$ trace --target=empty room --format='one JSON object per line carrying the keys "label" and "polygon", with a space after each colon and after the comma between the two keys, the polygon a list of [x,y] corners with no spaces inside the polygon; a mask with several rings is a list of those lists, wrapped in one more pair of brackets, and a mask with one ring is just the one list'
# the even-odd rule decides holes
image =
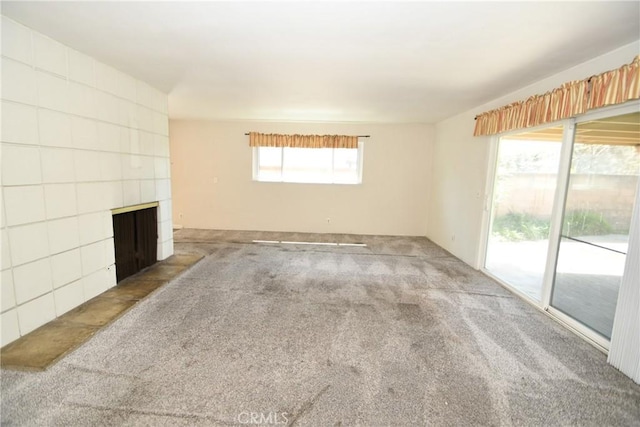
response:
{"label": "empty room", "polygon": [[0,413],[2,425],[299,426],[519,425],[640,426],[640,2],[634,1],[511,2],[457,2],[1,1],[1,286]]}

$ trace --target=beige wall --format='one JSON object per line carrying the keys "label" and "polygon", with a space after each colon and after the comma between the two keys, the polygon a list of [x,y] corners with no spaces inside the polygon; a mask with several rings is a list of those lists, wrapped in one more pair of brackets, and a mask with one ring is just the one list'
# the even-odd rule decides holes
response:
{"label": "beige wall", "polygon": [[601,72],[616,68],[633,60],[640,50],[640,42],[636,42],[596,58],[512,93],[436,124],[436,130],[433,157],[433,178],[431,185],[428,220],[428,237],[441,246],[474,267],[479,268],[481,263],[479,259],[485,198],[485,185],[487,178],[490,145],[491,137],[473,137],[474,119],[475,115],[536,94],[543,93],[570,80],[582,79]]}
{"label": "beige wall", "polygon": [[[170,124],[171,165],[174,223],[189,228],[223,229],[400,235],[426,235],[431,169],[432,125],[334,124],[186,121],[173,120]],[[359,185],[269,183],[252,181],[252,151],[244,134],[249,131],[272,133],[330,134],[369,134],[370,138],[364,139],[363,183]]]}

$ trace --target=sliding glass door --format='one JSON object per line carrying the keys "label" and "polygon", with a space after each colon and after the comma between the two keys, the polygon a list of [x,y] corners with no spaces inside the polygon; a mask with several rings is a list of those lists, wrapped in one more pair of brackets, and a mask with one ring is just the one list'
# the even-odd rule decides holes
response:
{"label": "sliding glass door", "polygon": [[593,113],[573,121],[569,120],[559,125],[502,136],[497,142],[496,161],[486,246],[484,270],[534,303],[572,326],[603,347],[608,347],[616,308],[618,291],[624,270],[629,239],[629,228],[634,205],[640,202],[635,198],[640,172],[640,114],[637,103],[620,108]]}
{"label": "sliding glass door", "polygon": [[548,252],[550,223],[557,182],[563,131],[562,127],[554,127],[537,131],[521,133],[500,138],[499,142],[491,225],[488,242],[485,268],[493,275],[532,299],[540,301]]}
{"label": "sliding glass door", "polygon": [[564,209],[563,222],[555,275],[551,305],[608,339],[611,335],[619,287],[624,269],[629,238],[629,231],[640,167],[640,142],[637,131],[640,115],[635,113],[580,123],[576,128],[568,187]]}

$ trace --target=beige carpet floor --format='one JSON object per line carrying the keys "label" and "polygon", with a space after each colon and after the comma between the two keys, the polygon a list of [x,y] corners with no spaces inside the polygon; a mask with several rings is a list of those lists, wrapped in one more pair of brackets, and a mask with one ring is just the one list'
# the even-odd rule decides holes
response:
{"label": "beige carpet floor", "polygon": [[[640,425],[640,387],[606,363],[605,355],[478,272],[424,238],[287,234],[182,230],[175,235],[177,252],[207,255],[197,265],[144,300],[46,372],[34,373],[2,371],[2,423],[8,425],[203,425],[248,425],[255,421],[266,424],[327,426],[430,425],[588,425]],[[255,240],[365,243],[366,247],[251,242]]]}

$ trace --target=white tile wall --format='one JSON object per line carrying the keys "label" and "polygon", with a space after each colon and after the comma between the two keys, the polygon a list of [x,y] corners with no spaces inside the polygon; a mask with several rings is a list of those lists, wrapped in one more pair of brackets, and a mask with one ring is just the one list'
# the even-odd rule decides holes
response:
{"label": "white tile wall", "polygon": [[97,109],[96,108],[96,91],[92,88],[88,86],[74,82],[69,82],[69,113],[86,117],[95,117]]}
{"label": "white tile wall", "polygon": [[[106,274],[105,272],[107,283],[115,283],[117,279],[116,273],[116,269],[115,265],[110,265],[106,270]],[[173,246],[172,249],[173,251]]]}
{"label": "white tile wall", "polygon": [[10,342],[116,284],[111,209],[155,200],[159,201],[159,260],[173,253],[171,230],[167,96],[150,86],[2,16],[2,124],[1,128],[2,172],[1,250],[2,344]]}
{"label": "white tile wall", "polygon": [[[4,200],[3,193],[4,192],[0,191],[0,226],[3,230],[6,226],[6,215],[4,205]],[[1,151],[0,154],[1,156]]]}
{"label": "white tile wall", "polygon": [[98,295],[108,289],[109,289],[110,285],[109,284],[113,277],[109,273],[106,269],[102,269],[86,276],[82,280],[85,300],[88,300]]}
{"label": "white tile wall", "polygon": [[102,150],[107,151],[119,153],[121,152],[121,136],[122,130],[126,130],[126,128],[122,128],[116,125],[102,122],[98,122],[98,138],[99,146]]}
{"label": "white tile wall", "polygon": [[163,135],[155,135],[155,155],[158,157],[170,157],[170,146],[168,137]]}
{"label": "white tile wall", "polygon": [[170,220],[166,221],[161,221],[158,227],[158,237],[159,241],[165,241],[171,238],[172,238],[172,222],[173,221]]}
{"label": "white tile wall", "polygon": [[153,133],[141,131],[139,134],[140,154],[148,156],[154,156],[154,135]]}
{"label": "white tile wall", "polygon": [[139,177],[142,179],[153,179],[155,176],[155,165],[154,158],[149,156],[139,156],[140,165],[139,170]]}
{"label": "white tile wall", "polygon": [[119,123],[124,126],[128,127],[130,129],[138,129],[137,110],[137,106],[135,102],[131,102],[126,100],[121,100],[119,108]]}
{"label": "white tile wall", "polygon": [[78,280],[54,291],[54,295],[56,315],[59,316],[65,313],[84,302],[84,288],[81,280]]}
{"label": "white tile wall", "polygon": [[4,270],[0,273],[0,284],[1,290],[0,294],[1,310],[3,312],[14,307],[16,303],[13,280],[12,269],[8,269]]}
{"label": "white tile wall", "polygon": [[79,225],[80,245],[85,245],[102,240],[108,237],[104,225],[104,216],[103,212],[97,212],[95,213],[81,215],[78,217]]}
{"label": "white tile wall", "polygon": [[81,278],[82,274],[82,268],[80,250],[81,249],[77,248],[72,250],[55,255],[51,257],[52,280],[54,288],[58,288]]}
{"label": "white tile wall", "polygon": [[0,245],[1,259],[1,269],[10,268],[12,264],[11,260],[11,256],[9,248],[9,238],[8,231],[4,228],[0,230],[1,247]]}
{"label": "white tile wall", "polygon": [[119,114],[119,104],[118,100],[115,96],[108,93],[96,91],[96,116],[99,120],[104,121],[110,123],[118,123],[120,115]]}
{"label": "white tile wall", "polygon": [[151,107],[154,105],[154,90],[146,83],[138,80],[137,85],[137,103],[144,106]]}
{"label": "white tile wall", "polygon": [[132,205],[130,204],[125,204],[123,194],[123,186],[122,181],[112,181],[105,183],[105,192],[104,197],[109,206],[119,206]]}
{"label": "white tile wall", "polygon": [[15,145],[4,144],[2,155],[2,179],[3,185],[21,185],[38,184],[42,183],[42,173],[40,165],[40,155],[39,148],[35,146]]}
{"label": "white tile wall", "polygon": [[132,138],[137,134],[137,130],[127,127],[122,127],[120,134],[120,153],[127,154],[132,152]]}
{"label": "white tile wall", "polygon": [[[105,232],[105,238],[108,239],[113,239],[114,235],[113,222],[113,216],[111,212],[107,211],[103,213],[103,225]],[[108,245],[108,242],[104,243]]]}
{"label": "white tile wall", "polygon": [[156,182],[156,196],[158,200],[166,200],[171,198],[171,184],[169,179],[157,179]]}
{"label": "white tile wall", "polygon": [[160,222],[167,221],[171,221],[172,217],[172,204],[171,200],[165,200],[159,202],[158,212],[159,220]]}
{"label": "white tile wall", "polygon": [[142,149],[141,138],[142,140],[141,134],[144,132],[140,130],[135,130],[130,133],[130,153],[135,155],[139,155],[142,154]]}
{"label": "white tile wall", "polygon": [[91,87],[95,87],[94,59],[76,51],[69,49],[68,52],[69,79],[72,81],[79,82]]}
{"label": "white tile wall", "polygon": [[124,204],[125,206],[132,205],[141,204],[141,197],[140,186],[139,181],[133,180],[129,180],[127,181],[123,181],[123,190]]}
{"label": "white tile wall", "polygon": [[8,187],[3,184],[4,188],[4,199],[7,224],[11,226],[42,221],[45,219],[44,193],[42,186],[22,186]]}
{"label": "white tile wall", "polygon": [[64,78],[41,71],[36,71],[38,102],[38,106],[49,109],[61,112],[67,112],[69,103],[69,94],[67,80]]}
{"label": "white tile wall", "polygon": [[172,255],[173,255],[174,251],[173,243],[173,239],[169,239],[169,240],[163,242],[163,244],[158,245],[158,250],[157,255],[158,259],[165,259]]}
{"label": "white tile wall", "polygon": [[50,253],[55,254],[63,252],[71,249],[76,248],[80,245],[79,230],[79,217],[72,217],[53,220],[47,222]]}
{"label": "white tile wall", "polygon": [[107,267],[105,253],[105,243],[101,241],[85,246],[81,247],[80,252],[81,250],[82,271],[85,276]]}
{"label": "white tile wall", "polygon": [[31,31],[27,28],[9,19],[2,16],[1,26],[2,24],[2,43],[1,45],[2,55],[19,61],[28,64],[32,64],[33,60],[32,55],[32,38]]}
{"label": "white tile wall", "polygon": [[115,251],[114,240],[115,239],[111,238],[107,240],[106,240],[104,244],[105,254],[105,264],[108,266],[113,266],[115,263]]}
{"label": "white tile wall", "polygon": [[61,44],[54,40],[40,34],[34,33],[33,35],[34,53],[34,62],[36,67],[64,77],[67,77],[67,50],[64,45]]}
{"label": "white tile wall", "polygon": [[9,240],[12,265],[16,266],[45,257],[49,254],[47,224],[44,222],[41,222],[9,228]]}
{"label": "white tile wall", "polygon": [[35,105],[36,96],[35,71],[31,66],[3,57],[2,60],[2,99],[9,100],[31,105]]}
{"label": "white tile wall", "polygon": [[71,116],[71,135],[74,147],[82,149],[95,150],[99,149],[98,141],[97,122],[94,120],[76,116]]}
{"label": "white tile wall", "polygon": [[158,112],[153,112],[153,128],[156,133],[163,135],[168,135],[168,119],[166,115]]}
{"label": "white tile wall", "polygon": [[151,202],[156,200],[155,193],[155,182],[152,178],[148,180],[140,180],[140,195],[141,203],[146,203]]}
{"label": "white tile wall", "polygon": [[105,152],[100,154],[100,176],[102,180],[111,181],[118,181],[122,179],[122,169],[121,154]]}
{"label": "white tile wall", "polygon": [[17,310],[14,309],[9,311],[5,312],[4,311],[0,317],[1,325],[1,342],[2,346],[3,346],[15,340],[20,337],[20,331],[18,323]]}
{"label": "white tile wall", "polygon": [[104,196],[105,195],[107,186],[103,183],[97,182],[92,183],[81,183],[77,184],[78,208],[78,213],[81,214],[95,212],[110,209]]}
{"label": "white tile wall", "polygon": [[170,177],[170,166],[168,158],[164,158],[157,157],[155,160],[155,179],[165,179]]}
{"label": "white tile wall", "polygon": [[38,144],[37,108],[13,102],[6,102],[2,101],[2,117],[1,138],[3,142],[10,142],[28,144]]}
{"label": "white tile wall", "polygon": [[140,179],[141,175],[140,169],[141,167],[141,163],[140,156],[136,155],[124,154],[122,156],[122,175],[123,179],[128,180]]}
{"label": "white tile wall", "polygon": [[[121,73],[120,80],[120,86],[119,91],[117,95],[130,101],[136,102],[136,92],[137,80],[125,74]],[[158,101],[156,105],[160,106],[160,103],[166,98],[163,94]],[[155,91],[156,95],[159,91]]]}
{"label": "white tile wall", "polygon": [[45,202],[47,219],[52,219],[71,216],[75,215],[77,212],[77,206],[76,202],[77,198],[76,193],[76,186],[73,182],[69,184],[53,184],[45,185]]}
{"label": "white tile wall", "polygon": [[20,330],[20,334],[24,335],[55,318],[55,305],[53,295],[53,293],[48,293],[34,300],[32,300],[22,305],[17,306],[18,317]]}
{"label": "white tile wall", "polygon": [[74,150],[74,165],[76,178],[78,182],[86,182],[99,181],[101,178],[101,169],[100,165],[101,161],[101,153],[97,151],[81,150]]}
{"label": "white tile wall", "polygon": [[75,150],[63,148],[52,148],[45,147],[40,148],[42,167],[43,181],[49,183],[70,183],[76,181],[74,156]]}
{"label": "white tile wall", "polygon": [[139,124],[139,128],[143,130],[152,132],[154,129],[153,124],[154,126],[153,119],[152,110],[142,105],[137,105],[137,116]]}
{"label": "white tile wall", "polygon": [[21,304],[52,291],[53,290],[50,260],[48,257],[40,260],[13,268],[13,277],[16,300],[17,304]]}
{"label": "white tile wall", "polygon": [[97,62],[95,63],[96,83],[96,87],[102,91],[109,93],[118,93],[118,72],[113,68],[107,65]]}
{"label": "white tile wall", "polygon": [[66,147],[74,147],[71,130],[71,116],[67,115],[67,114],[45,109],[40,109],[38,112],[38,118],[39,138],[40,144],[45,146]]}

